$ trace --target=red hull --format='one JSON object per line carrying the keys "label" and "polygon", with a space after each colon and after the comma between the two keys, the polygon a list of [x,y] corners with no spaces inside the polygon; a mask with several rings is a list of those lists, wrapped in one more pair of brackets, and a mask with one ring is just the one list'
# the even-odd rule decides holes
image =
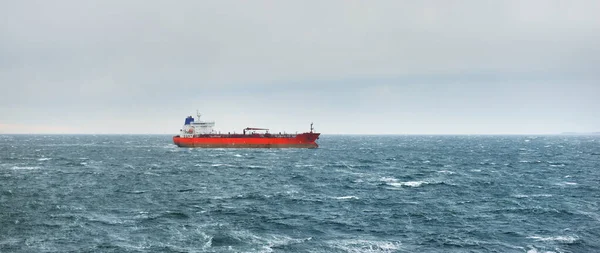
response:
{"label": "red hull", "polygon": [[316,141],[321,133],[303,133],[298,135],[290,136],[264,135],[207,135],[197,136],[190,138],[183,138],[179,136],[174,136],[173,140],[176,145],[180,147],[214,148],[318,148]]}

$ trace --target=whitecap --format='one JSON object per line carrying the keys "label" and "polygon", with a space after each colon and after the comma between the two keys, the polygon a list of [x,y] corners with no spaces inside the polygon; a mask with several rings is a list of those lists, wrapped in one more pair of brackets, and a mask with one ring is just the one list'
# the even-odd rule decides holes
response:
{"label": "whitecap", "polygon": [[355,196],[343,196],[341,197],[334,197],[334,199],[342,200],[347,199],[354,199],[358,200],[359,198]]}
{"label": "whitecap", "polygon": [[528,246],[532,248],[530,249],[525,253],[539,253],[536,248],[534,248],[530,246]]}
{"label": "whitecap", "polygon": [[253,236],[257,239],[261,240],[266,240],[267,245],[262,248],[269,249],[271,253],[273,247],[278,248],[282,246],[302,243],[313,240],[312,239],[312,237],[300,238],[292,238],[287,236],[277,235],[272,235],[267,238],[258,238],[255,236]]}
{"label": "whitecap", "polygon": [[401,243],[394,241],[384,241],[366,240],[362,240],[357,239],[353,240],[339,240],[326,242],[332,247],[347,252],[380,252],[385,253],[390,252],[395,252],[399,250]]}
{"label": "whitecap", "polygon": [[533,239],[534,239],[538,241],[557,241],[562,243],[566,243],[570,244],[575,242],[579,239],[577,237],[571,236],[554,236],[548,237],[534,236],[530,236],[526,238]]}
{"label": "whitecap", "polygon": [[451,171],[445,170],[440,170],[442,171],[438,171],[436,172],[441,173],[454,174],[456,173]]}
{"label": "whitecap", "polygon": [[548,194],[534,194],[530,195],[520,194],[515,194],[517,195],[512,195],[512,197],[519,198],[528,198],[545,197],[551,197],[554,195]]}
{"label": "whitecap", "polygon": [[387,183],[390,185],[396,187],[401,187],[405,186],[412,187],[418,187],[424,184],[426,184],[429,182],[421,181],[409,181],[407,182],[397,182]]}
{"label": "whitecap", "polygon": [[215,167],[220,167],[224,166],[227,167],[231,167],[234,165],[224,164],[216,163],[218,164],[213,164],[210,166]]}
{"label": "whitecap", "polygon": [[429,182],[423,181],[415,181],[399,182],[399,180],[395,178],[387,177],[383,177],[379,180],[384,182],[388,185],[396,187],[401,187],[405,186],[412,187],[418,187],[424,184],[429,184]]}
{"label": "whitecap", "polygon": [[297,164],[293,166],[297,167],[314,167],[314,165],[310,164]]}
{"label": "whitecap", "polygon": [[243,157],[243,156],[239,154],[236,154],[233,156],[238,157]]}
{"label": "whitecap", "polygon": [[47,161],[53,159],[51,158],[40,158],[36,160],[40,161]]}
{"label": "whitecap", "polygon": [[409,181],[407,182],[402,182],[398,183],[402,186],[417,187],[418,187],[424,184],[428,184],[428,182],[422,181]]}
{"label": "whitecap", "polygon": [[381,177],[380,180],[381,181],[389,183],[393,182],[397,182],[398,180],[398,179],[391,177]]}
{"label": "whitecap", "polygon": [[577,183],[573,182],[559,182],[561,183],[557,183],[556,185],[563,186],[570,186],[577,185]]}
{"label": "whitecap", "polygon": [[14,166],[10,169],[17,170],[37,170],[42,168],[38,166],[26,166],[22,167],[16,166]]}

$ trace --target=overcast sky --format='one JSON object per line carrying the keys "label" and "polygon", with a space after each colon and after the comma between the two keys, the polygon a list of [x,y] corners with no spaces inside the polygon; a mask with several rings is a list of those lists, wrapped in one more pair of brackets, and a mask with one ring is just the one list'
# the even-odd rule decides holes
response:
{"label": "overcast sky", "polygon": [[171,1],[123,0],[84,1],[78,0],[36,1],[0,1],[0,133],[144,133],[177,134],[186,116],[200,109],[204,119],[216,121],[216,130],[232,131],[251,126],[291,132],[308,130],[311,122],[323,134],[520,134],[600,131],[600,1],[552,0],[504,1],[347,1]]}

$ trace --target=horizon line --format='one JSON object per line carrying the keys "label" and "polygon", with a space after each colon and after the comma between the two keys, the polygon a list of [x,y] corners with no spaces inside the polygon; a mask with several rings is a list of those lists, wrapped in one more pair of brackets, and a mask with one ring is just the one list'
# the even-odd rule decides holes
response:
{"label": "horizon line", "polygon": [[[365,136],[471,136],[475,135],[484,136],[522,136],[526,135],[549,136],[553,136],[558,135],[558,136],[581,135],[600,135],[600,132],[562,132],[560,133],[325,133],[321,133],[320,132],[321,136],[326,135],[342,135]],[[177,136],[177,134],[159,133],[0,133],[0,135],[154,135]]]}

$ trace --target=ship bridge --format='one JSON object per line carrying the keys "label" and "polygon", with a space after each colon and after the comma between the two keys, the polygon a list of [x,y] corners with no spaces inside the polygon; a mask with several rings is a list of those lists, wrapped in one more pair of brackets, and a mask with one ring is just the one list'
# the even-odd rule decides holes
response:
{"label": "ship bridge", "polygon": [[213,129],[215,125],[215,121],[200,121],[201,115],[197,110],[197,116],[195,120],[192,116],[188,116],[185,121],[183,128],[181,129],[180,136],[185,137],[191,138],[195,135],[208,134],[214,133]]}

